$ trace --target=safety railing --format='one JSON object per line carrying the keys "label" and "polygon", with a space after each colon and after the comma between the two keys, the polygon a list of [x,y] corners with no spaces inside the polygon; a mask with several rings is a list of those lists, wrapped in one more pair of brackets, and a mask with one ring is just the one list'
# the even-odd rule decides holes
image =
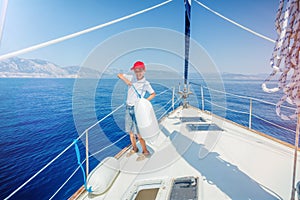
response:
{"label": "safety railing", "polygon": [[[77,32],[58,38],[35,45],[22,49],[2,55],[0,55],[0,60],[6,59],[33,51],[51,45],[65,41],[93,31],[98,30],[105,27],[122,21],[136,16],[170,3],[173,0],[168,0],[161,3],[145,9],[117,19]],[[88,176],[89,170],[89,158],[94,155],[101,152],[106,149],[112,146],[126,137],[126,134],[118,140],[111,144],[105,147],[91,155],[89,155],[88,143],[88,139],[89,131],[103,121],[116,112],[124,106],[124,104],[122,104],[93,125],[87,129],[77,137],[76,141],[80,139],[85,135],[86,145],[86,156],[85,160],[81,162],[83,164],[85,161],[86,165],[86,173]],[[75,144],[75,142],[73,142],[63,150],[55,157],[42,168],[21,185],[16,189],[8,196],[4,199],[8,199],[11,197],[27,185],[32,180],[46,169],[59,158]],[[268,38],[249,29],[249,28],[242,26],[231,20],[210,9],[196,0],[197,3],[202,6],[214,13],[220,16],[224,19],[260,37],[268,40],[274,43],[274,40]],[[160,120],[171,108],[174,110],[175,105],[180,99],[179,97],[175,102],[175,89],[173,89],[172,98],[166,105],[171,104],[159,118]],[[66,184],[75,174],[79,169],[81,167],[77,167],[75,170],[50,198],[51,199],[55,197],[55,196]],[[258,118],[260,117],[252,114],[252,100],[258,100],[256,99],[250,98],[249,115],[249,128],[251,128],[251,122],[252,116]],[[204,110],[204,102],[213,103],[204,99],[203,93],[203,89],[201,86],[202,106],[202,110]],[[267,103],[272,104],[272,103],[259,100],[259,101]],[[268,121],[264,119],[267,123],[273,123]],[[245,96],[241,98],[246,98]]]}
{"label": "safety railing", "polygon": [[[118,142],[125,138],[128,135],[126,134],[119,139],[113,143],[92,154],[89,154],[89,139],[88,134],[89,136],[89,131],[107,118],[115,112],[123,107],[126,104],[123,104],[119,106],[113,111],[91,126],[84,131],[85,133],[86,138],[85,139],[86,144],[85,145],[86,149],[85,150],[85,160],[81,162],[82,165],[85,161],[86,167],[85,171],[86,173],[86,178],[89,174],[89,159],[94,156],[100,153],[106,149],[114,145]],[[172,100],[172,103],[160,117],[159,119],[161,119],[172,107],[173,109],[175,105],[179,100],[180,102],[180,98],[179,97],[176,101],[174,100],[175,96],[175,91],[173,88],[172,93],[172,98],[163,106],[159,109],[155,111],[157,113],[168,105],[169,105]],[[71,175],[67,179],[58,189],[52,196],[51,199],[63,188],[63,186],[67,184],[68,182],[74,175],[79,169],[81,167],[77,167]],[[167,89],[157,94],[156,97],[157,97],[164,94],[170,90],[171,89]]]}
{"label": "safety railing", "polygon": [[[103,28],[114,24],[131,18],[137,16],[155,9],[165,5],[173,1],[171,0],[166,0],[166,1],[136,12],[119,18],[113,20],[105,23],[101,24],[70,34],[51,40],[21,49],[15,51],[0,55],[0,61],[27,53],[36,50],[58,43],[80,36],[89,33]],[[46,169],[54,162],[59,158],[68,150],[73,146],[74,146],[75,142],[73,142],[62,151],[42,168],[21,185],[17,188],[4,199],[10,198],[29,183],[33,179],[41,173]],[[125,105],[123,104],[117,108],[103,118],[93,125],[93,127],[100,123],[100,121],[104,120]],[[4,21],[8,1],[3,1],[3,7],[2,11],[3,11],[1,16],[2,20],[0,21]],[[83,131],[75,141],[81,138],[85,135],[87,139],[90,129]],[[88,169],[89,163],[88,159],[86,159],[87,175],[88,173]],[[0,27],[0,43],[1,41],[2,31],[3,27]],[[70,178],[77,172],[74,171]],[[89,140],[86,139],[87,145]],[[0,26],[4,24],[2,22]],[[85,153],[88,154],[88,152]]]}
{"label": "safety railing", "polygon": [[[113,20],[105,23],[101,24],[67,35],[51,40],[21,49],[15,51],[0,55],[0,61],[27,53],[36,50],[58,43],[80,36],[89,33],[120,22],[134,17],[150,11],[165,5],[173,1],[171,0],[167,0],[153,6],[119,18]],[[5,198],[6,199],[10,198],[19,191],[23,188],[32,180],[50,166],[54,162],[59,158],[68,150],[73,146],[74,146],[75,142],[73,142],[62,151],[42,168],[28,179]],[[124,103],[96,123],[91,127],[83,132],[75,141],[81,139],[86,134],[86,142],[88,147],[88,139],[89,130],[114,113],[124,106]],[[8,1],[4,1],[3,5],[2,21],[4,20]],[[84,162],[86,162],[87,175],[88,174],[89,162],[87,158]],[[0,43],[1,41],[2,31],[3,27],[0,27]],[[77,172],[74,171],[70,178]],[[85,152],[88,154],[88,151]],[[1,23],[2,25],[5,23]]]}
{"label": "safety railing", "polygon": [[[299,133],[300,119],[299,114],[297,120],[297,125],[294,130],[270,121],[262,117],[255,114],[253,114],[253,101],[256,101],[264,104],[271,105],[275,107],[276,105],[275,103],[269,102],[261,99],[240,95],[234,94],[227,92],[222,91],[207,87],[196,83],[191,82],[189,83],[200,87],[200,92],[202,105],[202,109],[204,112],[205,108],[205,102],[207,102],[214,106],[233,112],[241,114],[246,114],[249,116],[248,121],[248,128],[252,130],[252,119],[253,117],[263,122],[271,125],[278,128],[292,133],[295,134],[294,149],[294,158],[292,182],[292,191],[291,200],[295,199],[295,195],[296,187],[295,189],[297,160],[298,159]],[[212,91],[225,95],[230,95],[238,98],[245,99],[249,100],[249,108],[248,112],[228,108],[217,104],[211,101],[205,99],[205,98],[203,90],[204,88],[210,91]],[[281,107],[286,109],[293,110],[295,113],[296,108],[294,108],[287,106],[281,105]]]}
{"label": "safety railing", "polygon": [[[68,150],[73,146],[74,146],[75,142],[73,142],[63,150],[55,157],[50,161],[42,168],[21,185],[16,189],[9,195],[5,198],[5,200],[10,198],[20,190],[24,187],[37,176],[41,173],[46,169],[59,158]],[[95,126],[107,118],[120,109],[125,105],[123,104],[122,104],[104,117],[96,123],[87,129],[79,135],[76,139],[77,140],[81,139],[84,135],[87,135],[88,131],[90,128]],[[73,176],[79,168],[72,173],[75,173],[71,176]],[[84,160],[83,162],[85,162]]]}
{"label": "safety railing", "polygon": [[[254,101],[269,105],[276,106],[276,104],[271,102],[256,98],[247,96],[239,95],[228,92],[223,91],[210,88],[198,83],[190,82],[190,84],[201,87],[200,88],[201,108],[203,110],[205,110],[205,103],[208,103],[219,108],[233,112],[245,115],[248,115],[248,128],[252,130],[252,121],[253,117],[283,130],[284,130],[295,133],[296,131],[280,125],[270,121],[262,117],[255,114],[253,114],[253,103]],[[205,99],[204,90],[205,89],[221,94],[228,95],[238,98],[242,99],[249,100],[249,107],[248,111],[237,110],[220,105],[207,99]],[[296,109],[288,106],[281,106],[284,108],[292,110]]]}
{"label": "safety railing", "polygon": [[[86,163],[86,176],[90,175],[89,174],[89,158],[92,156],[89,156],[89,139],[88,135],[89,131],[104,120],[110,116],[105,116],[105,117],[98,121],[94,124],[85,130],[85,136],[86,136],[85,140],[86,144],[85,146],[86,148],[85,153],[86,159],[85,157]],[[163,106],[159,109],[155,111],[156,113],[162,109],[172,101],[172,99],[171,99]],[[157,97],[169,91],[169,88],[158,94],[155,96]],[[123,107],[125,105],[123,102],[123,104],[116,108],[114,111],[116,111]],[[170,110],[171,107],[174,107],[174,104],[172,104],[167,110],[167,111]],[[173,92],[172,97],[174,97],[175,96],[174,91],[175,93],[174,89]],[[161,115],[159,119],[165,114],[166,114],[166,112],[162,115]],[[175,102],[176,104],[179,99],[178,97],[178,100]],[[112,115],[115,112],[111,112]],[[93,155],[95,155],[94,153]]]}
{"label": "safety railing", "polygon": [[[101,149],[97,151],[92,154],[89,153],[89,132],[95,127],[119,110],[126,105],[123,103],[102,118],[98,121],[86,129],[68,146],[63,150],[55,157],[42,168],[28,179],[5,198],[5,200],[10,198],[27,185],[36,177],[40,174],[63,155],[68,150],[73,146],[75,145],[75,141],[82,139],[85,135],[85,159],[80,163],[83,164],[85,163],[85,172],[87,177],[89,174],[89,159],[94,156],[113,146],[125,138],[126,138],[127,134],[125,134],[117,140],[109,145],[104,147]],[[172,96],[170,100],[159,109],[155,110],[156,114],[164,108],[165,108],[165,112],[157,119],[161,119],[172,107],[174,109],[175,106],[178,101],[180,101],[179,97],[175,102],[175,89],[173,89],[172,92]],[[49,199],[53,199],[63,188],[72,178],[80,168],[80,166],[78,166],[65,181],[66,182],[62,183]],[[166,93],[167,92],[171,89],[167,89],[157,94],[156,97],[157,97]],[[166,108],[167,104],[168,105],[170,106]]]}

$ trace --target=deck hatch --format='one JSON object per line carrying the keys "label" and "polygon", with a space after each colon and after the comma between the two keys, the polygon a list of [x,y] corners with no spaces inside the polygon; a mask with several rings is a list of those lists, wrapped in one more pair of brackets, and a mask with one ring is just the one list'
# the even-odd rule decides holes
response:
{"label": "deck hatch", "polygon": [[158,192],[159,190],[159,188],[151,188],[149,189],[144,189],[139,191],[135,199],[136,200],[155,200]]}
{"label": "deck hatch", "polygon": [[189,131],[223,131],[223,129],[222,129],[218,126],[215,124],[188,124],[186,125]]}
{"label": "deck hatch", "polygon": [[198,178],[192,177],[184,177],[176,179],[175,179],[172,186],[172,189],[169,200],[182,200],[186,199],[191,200],[197,200],[198,198]]}
{"label": "deck hatch", "polygon": [[201,117],[180,117],[181,122],[206,122],[206,120]]}

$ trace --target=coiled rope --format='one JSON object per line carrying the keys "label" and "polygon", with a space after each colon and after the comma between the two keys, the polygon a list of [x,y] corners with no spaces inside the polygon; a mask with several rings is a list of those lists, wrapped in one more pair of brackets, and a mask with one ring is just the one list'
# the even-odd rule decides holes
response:
{"label": "coiled rope", "polygon": [[[266,92],[272,93],[274,92],[281,91],[285,94],[281,98],[276,105],[276,112],[282,119],[287,120],[295,119],[300,111],[300,65],[299,61],[300,39],[300,11],[299,13],[300,5],[300,1],[298,0],[280,0],[279,5],[277,12],[275,23],[276,30],[278,35],[270,62],[271,66],[273,69],[272,73],[268,76],[262,85],[263,90]],[[286,115],[281,112],[281,108],[284,102],[286,102],[297,107],[293,115]],[[270,88],[267,87],[266,83],[270,81],[278,73],[280,73],[280,76],[278,80],[278,87]],[[287,77],[290,73],[292,77]]]}

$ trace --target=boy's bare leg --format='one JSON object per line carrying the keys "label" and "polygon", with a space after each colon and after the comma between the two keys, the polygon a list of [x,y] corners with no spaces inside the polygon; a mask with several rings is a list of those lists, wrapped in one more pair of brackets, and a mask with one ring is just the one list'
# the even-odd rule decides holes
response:
{"label": "boy's bare leg", "polygon": [[148,152],[145,141],[138,133],[138,138],[142,147],[143,150],[143,154],[149,154],[149,150]]}
{"label": "boy's bare leg", "polygon": [[130,133],[130,138],[133,150],[137,152],[138,150],[136,143],[136,139],[135,135],[131,132]]}

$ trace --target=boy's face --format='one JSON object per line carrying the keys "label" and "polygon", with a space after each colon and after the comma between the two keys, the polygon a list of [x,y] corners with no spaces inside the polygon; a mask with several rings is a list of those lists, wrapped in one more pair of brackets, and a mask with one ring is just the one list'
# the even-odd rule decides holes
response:
{"label": "boy's face", "polygon": [[143,69],[135,69],[134,72],[136,76],[137,80],[141,80],[144,76],[145,70]]}

